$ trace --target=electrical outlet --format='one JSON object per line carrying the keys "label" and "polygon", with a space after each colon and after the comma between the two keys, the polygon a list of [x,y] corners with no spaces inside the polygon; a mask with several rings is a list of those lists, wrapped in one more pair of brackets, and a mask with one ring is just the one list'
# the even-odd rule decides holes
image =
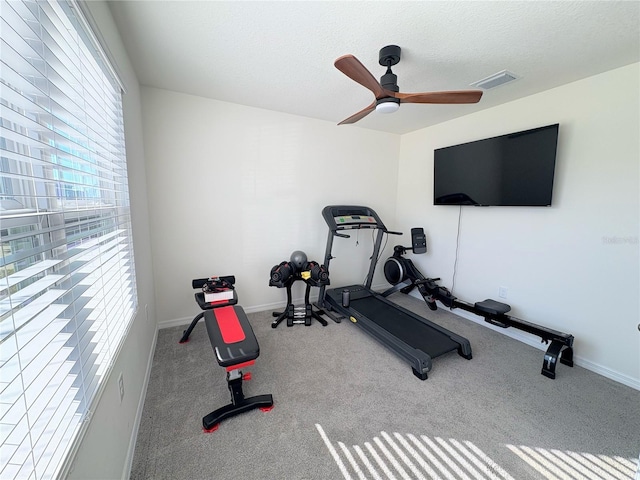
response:
{"label": "electrical outlet", "polygon": [[499,290],[498,295],[500,298],[507,299],[508,297],[508,288],[506,287],[499,287]]}
{"label": "electrical outlet", "polygon": [[119,390],[120,402],[122,402],[124,395],[124,387],[123,374],[121,371],[118,378],[118,386]]}

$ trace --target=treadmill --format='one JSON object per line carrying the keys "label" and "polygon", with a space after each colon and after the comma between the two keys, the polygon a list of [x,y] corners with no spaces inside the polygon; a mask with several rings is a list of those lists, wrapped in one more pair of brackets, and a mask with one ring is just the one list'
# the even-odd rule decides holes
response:
{"label": "treadmill", "polygon": [[329,268],[334,237],[350,238],[348,234],[342,232],[360,229],[377,229],[370,266],[365,285],[352,285],[343,287],[328,289],[324,285],[320,287],[318,303],[336,322],[340,320],[330,313],[334,311],[347,318],[397,354],[411,365],[414,375],[425,381],[432,366],[432,359],[455,350],[463,357],[470,360],[472,356],[471,347],[468,340],[396,304],[371,289],[371,285],[384,234],[402,235],[398,232],[388,231],[380,218],[373,209],[363,206],[335,205],[324,207],[322,214],[329,228],[324,261],[325,268]]}

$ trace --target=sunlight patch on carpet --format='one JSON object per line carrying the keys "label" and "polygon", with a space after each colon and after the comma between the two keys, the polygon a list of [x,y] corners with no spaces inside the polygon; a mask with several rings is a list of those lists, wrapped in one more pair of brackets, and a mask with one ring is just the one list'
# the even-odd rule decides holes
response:
{"label": "sunlight patch on carpet", "polygon": [[506,445],[508,449],[533,468],[546,480],[632,480],[636,477],[638,469],[638,460],[625,458],[618,456],[595,455],[590,453],[582,453],[552,449],[536,448],[525,446]]}
{"label": "sunlight patch on carpet", "polygon": [[326,446],[341,472],[345,480],[363,480],[367,479],[382,480],[459,480],[515,480],[507,472],[470,441],[461,441],[436,437],[432,438],[423,435],[401,434],[396,432],[392,435],[383,431],[370,442],[350,447],[339,441],[332,443],[320,425],[316,424],[317,429]]}

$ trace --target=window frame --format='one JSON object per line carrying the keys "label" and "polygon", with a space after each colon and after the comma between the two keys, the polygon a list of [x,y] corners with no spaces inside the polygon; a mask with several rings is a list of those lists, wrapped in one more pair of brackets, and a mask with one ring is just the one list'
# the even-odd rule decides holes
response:
{"label": "window frame", "polygon": [[[33,76],[30,83],[15,70],[7,72],[6,56],[2,55],[2,120],[0,142],[0,223],[2,246],[0,253],[0,303],[9,297],[9,310],[0,310],[0,322],[11,319],[14,332],[6,334],[0,329],[0,348],[12,334],[15,341],[15,354],[0,354],[0,369],[23,354],[31,361],[19,373],[24,398],[33,382],[25,388],[24,379],[30,366],[39,376],[52,365],[33,365],[47,349],[55,351],[52,358],[61,361],[70,338],[77,337],[73,349],[77,350],[74,364],[86,378],[80,385],[89,391],[79,412],[80,420],[72,423],[67,444],[44,451],[43,455],[59,456],[60,461],[45,476],[34,458],[33,448],[23,456],[32,458],[34,479],[66,476],[138,312],[138,304],[124,129],[123,84],[86,6],[75,0],[25,0],[21,2],[6,2],[0,11],[1,18],[33,14],[26,22],[33,34],[49,19],[44,14],[64,14],[77,35],[77,51],[73,53],[97,64],[80,74],[80,80],[89,78],[102,85],[103,91],[83,82],[83,97],[65,96],[65,81],[79,80],[71,71],[76,68],[61,44],[66,33],[59,30],[40,31],[41,38],[31,38],[26,41],[41,57],[22,64]],[[94,336],[83,344],[82,329],[86,334],[97,321],[76,324],[81,314],[76,312],[66,325],[68,337],[60,336],[43,347],[34,340],[48,334],[48,330],[31,331],[29,341],[19,346],[17,337],[20,330],[36,323],[43,310],[15,328],[14,312],[26,312],[50,293],[49,306],[57,305],[52,314],[66,307],[58,316],[78,307],[86,317],[110,307],[120,318],[109,325],[115,344],[106,343],[98,352],[89,349]],[[29,439],[37,422],[28,418],[28,412],[38,402],[51,404],[56,395],[68,394],[58,385],[52,395],[45,397],[46,385],[27,406],[20,422],[26,417]],[[94,280],[91,284],[74,283],[73,276],[80,277],[70,264],[72,260],[79,264],[86,268],[99,257],[99,269],[87,274],[82,281]],[[119,140],[105,148],[95,130],[102,126],[99,117],[115,121],[105,136]],[[93,142],[95,150],[94,167],[75,160],[82,157],[81,148]],[[21,137],[29,146],[11,151],[7,149],[7,137],[20,138],[13,127],[19,124]],[[102,281],[103,306],[94,296],[87,300],[83,296]],[[34,294],[14,307],[13,294],[16,302],[22,297],[18,294],[39,282]],[[24,243],[13,259],[4,250],[10,242]],[[40,108],[38,115],[12,107],[31,103]],[[49,162],[46,153],[32,153],[53,145],[57,147]],[[117,108],[115,112],[104,109],[105,97],[112,98]],[[14,29],[1,39],[9,43],[19,34]],[[12,384],[15,378],[0,385],[0,398]],[[0,446],[14,433],[5,429],[0,438]],[[11,171],[10,162],[23,162],[26,167]],[[24,189],[15,199],[12,181]],[[24,83],[24,90],[8,88],[19,80]],[[57,47],[66,61],[59,61],[51,47]],[[15,273],[7,274],[8,264],[19,264]],[[108,206],[102,204],[107,197],[114,203]],[[51,87],[48,98],[41,88]],[[45,327],[53,330],[54,317]],[[31,205],[18,208],[26,198]],[[47,66],[49,61],[56,63],[57,70]],[[105,77],[112,92],[105,92]],[[60,208],[51,210],[56,198]],[[101,361],[85,363],[94,356]],[[90,111],[85,123],[80,117]],[[29,137],[31,131],[44,136]],[[19,453],[24,441],[11,455]],[[44,179],[40,187],[35,178]],[[5,468],[3,455],[0,471]]]}

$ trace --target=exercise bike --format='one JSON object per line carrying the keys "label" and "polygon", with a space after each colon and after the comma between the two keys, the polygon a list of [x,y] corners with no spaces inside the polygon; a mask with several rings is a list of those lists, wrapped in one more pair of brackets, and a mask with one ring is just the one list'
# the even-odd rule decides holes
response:
{"label": "exercise bike", "polygon": [[483,317],[485,321],[493,325],[503,328],[513,327],[541,337],[543,343],[550,344],[545,354],[541,374],[551,379],[555,379],[555,370],[558,359],[564,364],[573,367],[573,335],[561,332],[514,317],[506,314],[511,310],[510,305],[490,299],[472,304],[458,299],[445,287],[438,284],[441,278],[428,278],[423,275],[410,259],[403,256],[410,250],[415,254],[421,254],[426,252],[426,238],[423,228],[411,228],[412,247],[395,246],[393,255],[386,260],[384,266],[384,274],[387,281],[393,286],[384,292],[382,296],[386,297],[398,291],[407,295],[415,289],[419,291],[428,307],[434,311],[438,309],[437,300],[450,309],[459,308]]}

